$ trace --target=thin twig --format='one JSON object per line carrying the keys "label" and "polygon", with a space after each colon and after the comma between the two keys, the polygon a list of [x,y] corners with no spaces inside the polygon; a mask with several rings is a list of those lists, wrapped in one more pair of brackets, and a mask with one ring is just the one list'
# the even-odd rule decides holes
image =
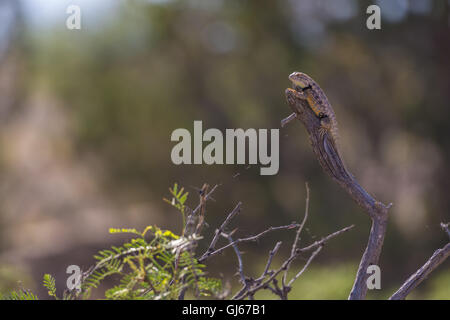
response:
{"label": "thin twig", "polygon": [[240,212],[242,204],[242,202],[239,202],[231,212],[229,213],[224,221],[218,229],[216,229],[214,236],[206,252],[210,252],[214,251],[216,245],[221,233],[223,233],[226,227],[235,216]]}
{"label": "thin twig", "polygon": [[303,274],[303,272],[307,269],[309,265],[315,257],[321,250],[323,247],[323,245],[321,245],[313,252],[304,266],[289,282],[287,285],[287,287],[291,287],[293,283],[297,280],[299,276]]}
{"label": "thin twig", "polygon": [[340,234],[348,231],[354,227],[354,225],[351,225],[333,233],[325,237],[320,240],[316,241],[308,246],[300,249],[295,250],[298,252],[304,252],[309,251],[318,247],[318,246],[322,246],[329,240],[339,235]]}
{"label": "thin twig", "polygon": [[[183,231],[183,236],[189,236],[194,235],[198,232],[200,233],[204,223],[204,218],[206,203],[217,188],[218,186],[217,184],[208,192],[209,185],[205,183],[202,188],[202,192],[207,194],[200,194],[200,199],[199,203],[195,209],[189,214],[186,220],[186,224]],[[186,292],[189,286],[184,286],[180,291],[178,296],[178,300],[183,300]],[[194,255],[197,242],[193,241],[190,250]],[[177,252],[177,258],[175,262],[176,269],[178,266],[179,251]],[[197,216],[200,216],[196,225],[195,221]],[[181,280],[183,284],[185,281],[185,276]]]}
{"label": "thin twig", "polygon": [[279,287],[276,279],[273,279],[273,287],[269,285],[268,285],[263,289],[266,289],[270,291],[275,295],[282,297],[283,294],[280,288]]}
{"label": "thin twig", "polygon": [[281,120],[281,127],[283,127],[287,125],[287,124],[295,119],[296,119],[297,116],[296,113],[291,113],[289,116]]}
{"label": "thin twig", "polygon": [[429,260],[400,287],[389,299],[392,300],[398,300],[405,299],[408,294],[415,288],[424,280],[425,280],[430,273],[442,263],[447,259],[450,254],[450,241],[443,248],[436,250]]}
{"label": "thin twig", "polygon": [[222,237],[223,236],[228,239],[229,243],[232,244],[233,248],[238,259],[238,268],[240,277],[242,284],[244,284],[245,286],[246,280],[243,270],[243,263],[241,254],[237,245],[233,240],[231,235],[230,234],[222,233]]}
{"label": "thin twig", "polygon": [[[389,299],[392,300],[401,300],[405,299],[407,295],[423,281],[426,279],[429,274],[447,259],[450,254],[450,242],[448,242],[443,248],[436,250],[433,254],[422,267],[418,269],[415,273],[408,278],[405,282]],[[448,224],[441,223],[442,228],[450,237],[448,226]]]}
{"label": "thin twig", "polygon": [[279,242],[277,242],[274,248],[269,253],[269,257],[266,264],[265,268],[262,274],[256,281],[257,281],[260,279],[264,279],[265,277],[269,272],[270,267],[273,259],[275,255],[279,249],[282,243],[280,240]]}
{"label": "thin twig", "polygon": [[[309,211],[309,199],[310,191],[308,183],[307,182],[306,183],[305,182],[306,190],[305,211],[303,220],[297,230],[294,242],[293,242],[291,250],[291,255],[294,255],[298,245],[298,243],[300,239],[300,235],[307,220]],[[283,275],[282,281],[283,287],[286,283],[286,280],[289,267],[289,264]]]}
{"label": "thin twig", "polygon": [[291,224],[282,226],[274,227],[270,227],[267,229],[256,235],[250,237],[244,238],[240,238],[222,247],[211,252],[205,252],[197,261],[202,262],[210,257],[215,255],[236,244],[244,242],[256,241],[264,235],[270,232],[285,229],[291,229],[295,228],[299,226],[296,222]]}
{"label": "thin twig", "polygon": [[298,245],[299,239],[300,239],[300,235],[307,220],[309,211],[309,205],[310,191],[308,183],[307,182],[305,183],[306,189],[306,193],[305,210],[304,217],[302,222],[297,230],[295,240],[292,246],[291,253],[292,254],[294,253]]}
{"label": "thin twig", "polygon": [[183,231],[183,236],[188,236],[192,235],[196,233],[200,233],[204,223],[204,216],[206,208],[206,202],[210,199],[213,192],[217,189],[218,185],[216,185],[208,192],[209,185],[205,183],[202,188],[200,195],[200,199],[199,203],[195,209],[193,210],[187,207],[185,207],[189,209],[190,213],[187,217]]}
{"label": "thin twig", "polygon": [[[275,246],[269,253],[269,257],[263,272],[260,277],[256,279],[248,278],[245,281],[242,288],[231,298],[233,300],[240,296],[246,291],[247,291],[250,285],[254,285],[259,284],[266,278],[266,276],[271,274],[271,271],[269,271],[273,258],[280,247],[282,243],[280,240]],[[266,289],[273,291],[277,296],[279,291],[267,285]]]}
{"label": "thin twig", "polygon": [[[216,184],[205,196],[204,199],[205,201],[209,200],[211,196],[217,188],[219,185]],[[193,210],[193,214],[195,215],[199,211],[203,204],[200,202],[197,207]]]}
{"label": "thin twig", "polygon": [[[271,273],[267,280],[261,282],[257,284],[246,290],[241,290],[241,293],[239,295],[235,295],[232,299],[239,300],[244,299],[248,296],[252,296],[259,290],[263,288],[267,288],[270,284],[281,272],[286,270],[292,261],[296,259],[302,252],[308,251],[314,248],[321,247],[325,244],[325,242],[337,236],[338,235],[351,229],[354,226],[349,226],[333,233],[325,237],[321,240],[316,242],[309,246],[301,249],[297,249],[294,255],[292,255],[284,262],[280,268]],[[288,287],[284,287],[282,290],[287,292],[291,289]],[[284,298],[285,294],[280,297]]]}

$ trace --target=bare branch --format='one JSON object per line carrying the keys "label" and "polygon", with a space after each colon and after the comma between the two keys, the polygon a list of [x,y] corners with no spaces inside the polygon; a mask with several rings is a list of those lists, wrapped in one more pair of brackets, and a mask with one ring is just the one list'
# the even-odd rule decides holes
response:
{"label": "bare branch", "polygon": [[294,253],[297,247],[299,239],[300,239],[300,235],[302,231],[308,217],[309,209],[309,205],[310,191],[308,183],[307,182],[305,183],[306,189],[306,197],[305,208],[305,212],[303,220],[298,229],[296,233],[296,237],[294,242],[292,246],[291,253],[292,254]]}
{"label": "bare branch", "polygon": [[237,245],[233,240],[231,235],[230,234],[222,233],[222,237],[223,236],[228,239],[228,240],[232,245],[236,255],[238,259],[238,263],[239,273],[241,280],[242,284],[246,285],[246,279],[243,270],[243,266],[242,257]]}
{"label": "bare branch", "polygon": [[264,270],[261,276],[256,280],[263,279],[264,279],[267,274],[269,273],[269,269],[271,265],[273,258],[280,247],[282,243],[280,240],[279,242],[277,242],[274,248],[274,249],[269,252],[269,257]]}
{"label": "bare branch", "polygon": [[287,287],[291,287],[292,285],[298,278],[308,267],[317,254],[320,252],[323,247],[323,245],[322,245],[318,247],[309,258],[307,262],[301,270],[291,279],[287,285]]}
{"label": "bare branch", "polygon": [[443,262],[447,259],[450,254],[450,241],[443,248],[436,250],[430,259],[400,287],[389,299],[392,300],[398,300],[405,299],[408,294],[422,282],[422,281],[426,279],[429,274]]}
{"label": "bare branch", "polygon": [[[212,195],[219,185],[216,184],[209,192],[205,195],[204,200],[207,201],[211,198],[211,194]],[[203,204],[204,203],[200,202],[197,207],[193,210],[193,213],[194,215],[198,213]]]}
{"label": "bare branch", "polygon": [[382,248],[387,226],[387,208],[384,214],[379,217],[372,218],[372,225],[367,246],[360,262],[354,284],[350,293],[349,300],[360,300],[365,298],[368,289],[366,283],[369,275],[368,275],[367,271],[370,265],[377,265]]}
{"label": "bare branch", "polygon": [[193,210],[190,209],[190,214],[187,216],[183,232],[183,236],[188,236],[192,235],[196,233],[200,233],[204,223],[204,218],[206,207],[206,202],[210,199],[213,192],[217,189],[218,185],[215,185],[208,193],[209,186],[205,183],[202,188],[200,194],[200,199],[199,203],[195,209]]}
{"label": "bare branch", "polygon": [[235,216],[240,212],[242,204],[242,202],[239,202],[236,206],[228,215],[222,224],[218,229],[216,229],[214,236],[206,252],[210,252],[214,251],[215,247],[220,236],[220,234],[224,232],[226,227]]}
{"label": "bare branch", "polygon": [[[305,183],[306,189],[306,193],[305,210],[304,217],[302,222],[298,228],[296,234],[295,239],[292,245],[291,252],[291,256],[294,255],[297,248],[300,237],[300,235],[307,220],[309,211],[309,197],[310,191],[308,183],[307,182]],[[290,265],[288,265],[285,271],[282,280],[283,287],[286,283],[287,274],[290,266]]]}
{"label": "bare branch", "polygon": [[335,232],[308,246],[300,249],[297,249],[296,252],[300,252],[298,253],[309,251],[323,245],[328,241],[333,238],[343,233],[348,231],[354,227],[354,225],[351,225]]}
{"label": "bare branch", "polygon": [[[423,281],[426,279],[429,274],[447,259],[450,254],[450,242],[448,242],[443,248],[436,250],[426,263],[407,279],[403,285],[388,299],[393,300],[401,300],[405,299],[407,295]],[[441,223],[442,228],[450,237],[448,226],[448,224]]]}
{"label": "bare branch", "polygon": [[[269,270],[274,256],[279,249],[282,243],[280,240],[275,246],[269,253],[269,257],[263,272],[260,277],[254,280],[250,278],[251,279],[246,279],[246,280],[243,286],[240,291],[235,294],[232,298],[232,300],[235,299],[240,296],[248,289],[251,284],[255,285],[260,283],[264,280],[266,276],[271,274],[272,272]],[[281,297],[280,293],[281,293],[280,289],[277,286],[275,281],[274,284],[275,288],[270,288],[272,287],[268,286],[265,288],[271,291],[275,294],[280,296]]]}
{"label": "bare branch", "polygon": [[[200,233],[204,223],[204,218],[206,207],[206,203],[209,199],[218,186],[217,183],[208,193],[209,185],[205,183],[201,190],[200,196],[200,200],[198,205],[188,216],[186,220],[183,232],[183,236],[188,237]],[[183,300],[187,289],[187,285],[179,292],[178,300]],[[197,242],[192,242],[192,246],[190,249],[194,254]],[[179,253],[177,250],[177,257],[175,263],[175,270],[177,270],[179,257]],[[184,282],[185,278],[183,277],[182,281]]]}
{"label": "bare branch", "polygon": [[[288,88],[285,92],[287,102],[299,121],[303,123],[309,135],[309,139],[315,155],[319,163],[325,172],[345,190],[358,205],[366,211],[372,221],[372,226],[367,246],[360,263],[353,287],[348,299],[362,299],[366,296],[367,290],[366,281],[368,277],[367,268],[372,264],[377,264],[378,262],[385,236],[388,214],[388,210],[391,205],[385,205],[374,198],[360,186],[357,181],[345,166],[340,153],[337,147],[333,132],[323,127],[320,119],[315,113],[309,104],[308,99],[304,99],[304,93],[300,94],[296,90]],[[329,116],[334,117],[334,112],[330,104],[322,105],[327,111]],[[318,95],[325,95],[316,83],[315,88]],[[286,123],[294,118],[291,116],[282,121]],[[334,129],[337,130],[337,124]]]}
{"label": "bare branch", "polygon": [[215,255],[236,244],[244,242],[256,241],[263,236],[268,233],[273,231],[287,229],[291,229],[295,228],[299,226],[299,224],[293,223],[291,224],[282,226],[274,227],[270,227],[267,229],[256,235],[250,237],[244,238],[240,238],[220,248],[210,252],[206,252],[200,257],[198,261],[202,262],[210,257]]}
{"label": "bare branch", "polygon": [[295,119],[296,119],[297,116],[296,113],[291,113],[289,116],[281,120],[281,127],[283,127],[287,125],[287,124]]}
{"label": "bare branch", "polygon": [[[289,257],[281,266],[280,268],[270,273],[269,272],[270,276],[265,280],[259,283],[256,283],[252,286],[247,286],[250,287],[246,290],[241,289],[240,294],[236,294],[232,299],[240,300],[244,299],[248,296],[253,296],[258,290],[267,288],[281,272],[286,270],[292,261],[296,259],[302,252],[308,251],[314,248],[323,247],[325,242],[346,231],[350,230],[354,226],[349,226],[333,233],[309,246],[302,249],[297,249],[294,254]],[[287,294],[291,288],[290,286],[284,286],[281,290],[282,293],[281,298],[286,300]],[[309,264],[318,252],[317,250],[312,254],[307,263],[309,266]]]}
{"label": "bare branch", "polygon": [[[321,250],[327,241],[353,228],[353,225],[342,229],[331,234],[303,248],[298,248],[301,233],[307,221],[309,208],[309,186],[306,184],[307,195],[306,193],[305,213],[302,222],[299,224],[294,222],[290,224],[276,227],[272,226],[257,234],[249,237],[233,240],[232,232],[224,232],[231,221],[241,210],[242,203],[240,201],[231,212],[227,216],[219,228],[215,230],[213,238],[207,249],[197,261],[202,262],[209,258],[222,252],[232,246],[238,260],[238,269],[240,280],[243,286],[231,299],[253,299],[256,292],[262,289],[266,289],[277,295],[282,299],[287,299],[287,296],[291,289],[292,285],[305,271],[313,260]],[[242,255],[237,244],[244,242],[257,241],[265,235],[270,232],[278,230],[289,230],[297,228],[295,238],[291,247],[291,254],[277,270],[271,270],[271,265],[275,255],[281,247],[281,242],[277,242],[274,248],[269,252],[269,256],[266,264],[261,276],[255,279],[250,277],[246,277],[243,269],[244,267]],[[286,284],[286,279],[291,263],[303,253],[314,250],[301,270]],[[221,235],[228,240],[229,243],[217,249],[215,249]],[[284,271],[283,281],[280,288],[277,278]],[[208,195],[201,197],[201,203],[205,204],[206,198],[210,193]],[[182,296],[184,298],[184,291]]]}

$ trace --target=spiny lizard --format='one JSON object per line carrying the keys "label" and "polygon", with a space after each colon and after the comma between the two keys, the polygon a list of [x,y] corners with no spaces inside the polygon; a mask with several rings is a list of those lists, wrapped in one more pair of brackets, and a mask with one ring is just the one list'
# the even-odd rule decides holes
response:
{"label": "spiny lizard", "polygon": [[[321,88],[311,77],[304,73],[300,72],[293,72],[288,78],[292,82],[294,89],[289,88],[288,91],[297,98],[304,101],[320,121],[319,136],[326,154],[321,155],[326,164],[328,169],[334,178],[341,180],[343,171],[346,170],[339,152],[338,143],[339,136],[336,117],[334,111],[325,94]],[[294,119],[300,113],[304,111],[299,109],[297,104],[289,104],[295,112],[281,122],[282,126]],[[334,154],[340,157],[341,163],[337,165],[332,156]]]}

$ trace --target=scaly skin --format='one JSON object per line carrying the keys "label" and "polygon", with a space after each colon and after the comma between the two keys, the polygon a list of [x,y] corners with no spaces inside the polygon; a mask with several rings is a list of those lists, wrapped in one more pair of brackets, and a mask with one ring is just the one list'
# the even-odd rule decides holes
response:
{"label": "scaly skin", "polygon": [[334,111],[325,94],[321,88],[312,78],[305,74],[300,72],[293,72],[289,77],[295,90],[295,94],[301,99],[306,100],[309,106],[319,119],[324,130],[329,132],[333,138],[335,144],[337,147],[338,135],[338,130],[336,118]]}
{"label": "scaly skin", "polygon": [[[322,151],[321,157],[325,163],[326,168],[333,178],[337,180],[342,180],[344,176],[351,176],[346,169],[339,151],[338,144],[338,129],[336,117],[334,111],[325,94],[321,88],[312,78],[305,74],[300,72],[294,72],[289,77],[293,85],[294,89],[288,89],[292,95],[301,100],[310,108],[320,123],[320,127],[318,131],[322,147],[318,150]],[[290,104],[293,109],[294,113],[298,114],[301,110],[295,110],[295,104]]]}

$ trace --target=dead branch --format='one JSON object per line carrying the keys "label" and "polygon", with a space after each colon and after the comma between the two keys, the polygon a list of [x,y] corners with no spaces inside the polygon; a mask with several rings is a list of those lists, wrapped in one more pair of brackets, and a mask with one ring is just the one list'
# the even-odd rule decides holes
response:
{"label": "dead branch", "polygon": [[270,267],[272,263],[272,261],[275,255],[279,249],[282,243],[280,240],[279,242],[277,242],[274,248],[269,252],[269,256],[264,270],[261,276],[256,280],[263,279],[269,274]]}
{"label": "dead branch", "polygon": [[211,251],[206,251],[197,261],[202,262],[209,258],[222,252],[226,249],[233,246],[238,243],[256,241],[266,234],[271,232],[274,231],[286,229],[291,229],[295,228],[299,226],[299,224],[295,223],[290,223],[292,224],[282,226],[274,227],[272,227],[272,226],[256,235],[245,238],[240,238],[218,249]]}
{"label": "dead branch", "polygon": [[244,285],[246,282],[246,280],[243,269],[243,265],[242,256],[238,247],[237,244],[235,244],[232,238],[231,234],[222,233],[223,236],[228,239],[228,240],[232,245],[236,255],[238,259],[238,269],[241,281]]}
{"label": "dead branch", "polygon": [[204,222],[204,217],[206,209],[206,201],[210,200],[211,196],[218,186],[217,183],[208,193],[209,186],[205,183],[200,191],[200,199],[199,203],[196,208],[192,210],[187,207],[190,212],[186,219],[186,224],[183,231],[183,236],[187,237],[196,233],[200,233],[205,221]]}
{"label": "dead branch", "polygon": [[[418,269],[415,273],[408,278],[405,282],[389,299],[392,300],[402,300],[406,298],[410,292],[418,286],[422,282],[427,278],[429,274],[447,259],[450,254],[450,241],[444,247],[437,250],[432,255],[422,267]],[[448,226],[448,224],[441,223],[442,228],[450,237]]]}
{"label": "dead branch", "polygon": [[[277,243],[272,251],[270,251],[268,261],[262,274],[258,279],[244,278],[243,286],[240,291],[231,298],[234,300],[239,300],[247,298],[253,299],[255,293],[259,290],[266,289],[278,296],[283,300],[287,300],[289,291],[291,291],[293,283],[300,277],[309,266],[312,261],[321,250],[327,241],[351,229],[353,225],[342,229],[333,233],[310,245],[303,248],[297,248],[301,233],[308,217],[309,205],[309,187],[306,183],[307,194],[306,197],[305,214],[302,223],[298,225],[295,238],[292,245],[290,255],[278,269],[272,271],[270,268],[273,258],[281,245],[281,241]],[[292,262],[303,253],[315,249],[301,270],[286,284],[286,278]],[[284,271],[282,279],[281,288],[278,283],[277,276]]]}
{"label": "dead branch", "polygon": [[[291,250],[291,255],[295,254],[296,248],[297,250],[298,243],[300,239],[300,235],[302,231],[308,217],[309,209],[309,194],[310,192],[308,183],[307,182],[305,183],[306,189],[305,214],[302,222],[297,230],[296,234]],[[282,282],[283,285],[285,285],[288,271],[290,265],[289,264],[283,275]]]}
{"label": "dead branch", "polygon": [[299,249],[295,250],[299,253],[310,251],[310,250],[315,249],[320,246],[323,246],[326,242],[339,235],[342,233],[346,232],[353,228],[354,226],[355,225],[351,225],[349,226],[344,228],[333,233],[328,235],[320,240],[316,241],[312,244],[306,247]]}
{"label": "dead branch", "polygon": [[[190,211],[187,217],[185,225],[183,231],[183,236],[186,238],[195,238],[196,234],[201,232],[202,228],[205,222],[204,218],[206,209],[206,203],[211,197],[211,196],[218,186],[217,184],[208,192],[209,185],[205,183],[200,191],[199,203],[195,209]],[[190,242],[189,250],[194,254],[196,249],[198,239]],[[175,270],[179,269],[178,268],[178,261],[181,251],[181,250],[186,250],[181,247],[177,249],[177,257],[175,261]],[[187,286],[180,291],[178,296],[178,300],[183,300],[187,289]],[[185,277],[183,277],[182,281],[185,282]]]}
{"label": "dead branch", "polygon": [[[303,273],[327,241],[351,229],[354,226],[349,226],[333,233],[329,235],[309,246],[304,248],[295,250],[294,254],[291,254],[278,269],[269,271],[265,274],[269,275],[266,280],[265,276],[263,279],[259,278],[257,279],[258,281],[253,280],[249,281],[251,283],[247,287],[240,290],[240,294],[236,294],[232,299],[239,300],[243,299],[249,296],[253,296],[256,292],[262,289],[268,289],[274,293],[277,292],[281,299],[285,300],[292,287],[293,282]],[[288,285],[282,284],[282,288],[279,288],[276,281],[276,277],[282,272],[287,270],[293,260],[299,257],[304,252],[311,250],[314,248],[316,249],[311,255],[302,270],[293,277],[294,281],[290,280]],[[275,289],[270,287],[271,284],[275,285]]]}
{"label": "dead branch", "polygon": [[[298,247],[300,239],[301,233],[307,221],[309,208],[309,187],[306,183],[306,200],[304,217],[300,224],[294,222],[290,224],[276,227],[272,226],[255,235],[243,238],[233,239],[232,235],[236,230],[227,233],[226,229],[231,221],[241,210],[242,204],[240,201],[227,216],[218,229],[217,228],[207,250],[198,259],[199,262],[203,262],[209,258],[222,252],[228,248],[232,247],[238,260],[238,272],[242,288],[231,299],[239,300],[247,298],[252,300],[257,291],[266,289],[277,295],[282,299],[287,299],[288,294],[291,290],[293,284],[305,271],[313,260],[321,250],[326,242],[346,231],[350,230],[353,226],[346,227],[331,234],[302,248]],[[264,269],[261,275],[256,279],[245,276],[242,254],[238,246],[239,243],[257,241],[269,232],[280,230],[289,230],[296,229],[295,237],[291,247],[291,251],[290,255],[282,264],[278,269],[271,269],[272,262],[282,243],[278,241],[270,252]],[[287,275],[293,261],[304,253],[314,250],[301,270],[295,274],[293,278],[287,281]],[[216,249],[220,236],[228,240],[228,244]],[[281,287],[278,283],[277,277],[284,272]],[[179,298],[185,297],[183,291]],[[201,199],[201,203],[206,201]],[[197,208],[201,208],[200,204]]]}
{"label": "dead branch", "polygon": [[292,285],[294,281],[296,281],[303,272],[307,269],[309,265],[315,257],[321,250],[323,247],[323,245],[322,245],[318,247],[309,258],[307,262],[304,266],[289,282],[286,287],[291,288]]}
{"label": "dead branch", "polygon": [[239,202],[233,210],[229,213],[224,221],[218,229],[216,229],[214,236],[207,250],[206,249],[206,253],[214,251],[215,247],[220,236],[224,231],[227,226],[236,215],[240,212],[242,204],[242,202]]}
{"label": "dead branch", "polygon": [[[286,89],[285,94],[289,105],[299,121],[303,123],[309,135],[309,139],[317,159],[324,171],[346,191],[356,203],[364,209],[372,220],[372,225],[367,246],[360,262],[354,284],[348,299],[362,299],[366,296],[367,290],[366,282],[368,277],[367,268],[371,265],[376,265],[378,262],[385,236],[388,216],[388,210],[391,205],[385,205],[374,198],[362,188],[353,176],[348,172],[335,143],[333,136],[322,127],[321,120],[314,112],[308,103],[306,99],[301,99],[295,90],[291,89]],[[295,117],[289,117],[281,122],[285,124]]]}

